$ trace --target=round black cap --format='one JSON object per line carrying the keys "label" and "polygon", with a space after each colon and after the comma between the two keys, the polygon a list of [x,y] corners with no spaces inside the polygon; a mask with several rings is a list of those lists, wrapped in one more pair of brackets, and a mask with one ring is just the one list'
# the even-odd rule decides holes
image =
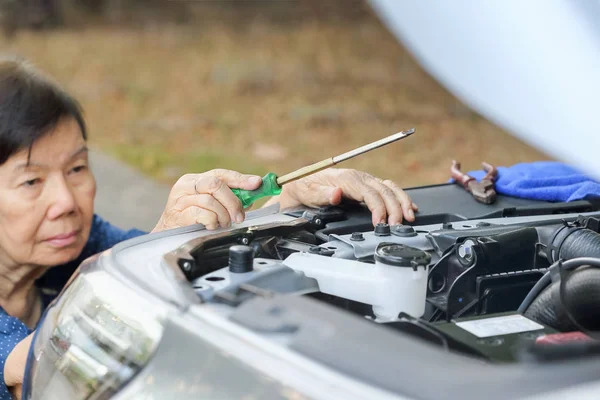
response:
{"label": "round black cap", "polygon": [[377,236],[389,236],[391,232],[390,230],[390,226],[386,223],[378,223],[375,227],[374,231],[374,235]]}
{"label": "round black cap", "polygon": [[401,244],[391,243],[382,243],[376,248],[375,257],[376,260],[385,264],[401,267],[408,267],[415,268],[419,266],[428,266],[431,260],[431,255],[423,250]]}
{"label": "round black cap", "polygon": [[396,236],[403,237],[413,237],[418,235],[412,226],[405,225],[399,224],[401,225],[395,225],[391,227],[391,233]]}
{"label": "round black cap", "polygon": [[251,247],[242,245],[234,245],[229,248],[229,271],[233,273],[242,273],[251,272],[253,269],[253,263],[254,251]]}

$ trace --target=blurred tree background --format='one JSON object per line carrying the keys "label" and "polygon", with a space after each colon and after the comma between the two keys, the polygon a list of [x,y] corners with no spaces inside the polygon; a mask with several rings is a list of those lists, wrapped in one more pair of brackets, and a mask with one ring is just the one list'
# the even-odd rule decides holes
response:
{"label": "blurred tree background", "polygon": [[217,167],[264,175],[268,171],[284,173],[406,128],[416,127],[418,135],[345,164],[397,181],[405,187],[447,181],[452,158],[461,160],[465,169],[476,169],[482,161],[502,165],[547,158],[468,109],[432,79],[380,23],[363,0],[265,0],[261,1],[125,0],[0,0],[0,20],[4,34],[0,41],[1,50],[26,57],[56,78],[82,102],[90,129],[92,145],[123,160],[162,181],[171,183],[185,172],[200,172]]}

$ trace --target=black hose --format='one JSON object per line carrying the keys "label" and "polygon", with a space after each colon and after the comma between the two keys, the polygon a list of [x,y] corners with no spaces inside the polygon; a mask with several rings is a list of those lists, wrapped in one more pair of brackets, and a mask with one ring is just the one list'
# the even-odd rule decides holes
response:
{"label": "black hose", "polygon": [[[600,289],[600,258],[583,257],[557,263],[550,268],[559,268],[565,271],[573,271],[563,283],[563,297],[560,292],[562,279],[548,286],[529,304],[523,303],[519,309],[526,317],[561,331],[580,330],[580,325],[591,331],[600,330]],[[549,281],[552,272],[542,277]],[[529,294],[526,299],[530,298]]]}
{"label": "black hose", "polygon": [[566,226],[559,229],[548,247],[551,250],[548,255],[550,262],[555,262],[559,260],[568,260],[581,257],[585,257],[600,258],[600,234],[589,229],[578,227],[570,227]]}
{"label": "black hose", "polygon": [[[559,331],[570,331],[570,322],[565,318],[558,317],[555,311],[555,298],[558,298],[559,294],[559,289],[558,285],[550,285],[543,290],[532,302],[523,314],[525,316],[544,325],[549,326]],[[563,323],[567,320],[568,324]]]}
{"label": "black hose", "polygon": [[551,284],[551,277],[554,269],[561,268],[564,270],[571,270],[586,265],[593,265],[597,262],[600,262],[600,258],[583,257],[581,258],[570,260],[563,262],[557,262],[552,265],[547,273],[543,275],[530,291],[523,301],[517,311],[522,314],[526,312],[535,299]]}
{"label": "black hose", "polygon": [[600,285],[600,271],[599,267],[585,266],[577,269],[568,278],[564,276],[559,284],[559,306],[575,329],[583,332],[595,338],[599,338],[597,332],[600,331],[600,309],[598,306],[600,303],[600,293],[598,289]]}
{"label": "black hose", "polygon": [[521,314],[525,313],[533,302],[551,282],[551,277],[550,272],[554,268],[556,268],[559,260],[569,260],[581,257],[600,258],[600,234],[588,229],[576,226],[563,225],[547,236],[549,237],[549,243],[546,243],[547,253],[548,260],[553,264],[550,269],[533,287],[523,301],[518,309]]}
{"label": "black hose", "polygon": [[[519,314],[524,314],[537,297],[542,293],[547,286],[551,284],[551,274],[552,273],[548,272],[543,275],[533,287],[527,295],[517,310]],[[551,268],[555,268],[556,264],[550,267]]]}

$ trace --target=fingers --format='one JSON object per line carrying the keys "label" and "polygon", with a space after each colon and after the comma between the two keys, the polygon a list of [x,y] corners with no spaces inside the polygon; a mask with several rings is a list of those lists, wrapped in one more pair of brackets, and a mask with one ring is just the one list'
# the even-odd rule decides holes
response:
{"label": "fingers", "polygon": [[202,223],[209,229],[215,229],[219,226],[228,227],[234,221],[240,223],[246,218],[240,201],[232,192],[231,188],[238,188],[248,190],[253,190],[259,188],[262,181],[260,177],[253,175],[247,175],[228,170],[217,169],[201,174],[188,174],[181,177],[171,190],[165,209],[153,232],[165,230],[197,223]]}
{"label": "fingers", "polygon": [[202,224],[209,230],[213,230],[218,228],[219,224],[218,217],[216,213],[210,210],[194,206],[186,207],[178,216],[177,226],[186,226],[194,224]]}
{"label": "fingers", "polygon": [[383,201],[384,202],[389,224],[394,225],[400,224],[402,221],[404,211],[401,203],[397,196],[396,192],[390,187],[374,178],[372,179],[367,179],[366,183],[377,191]]}
{"label": "fingers", "polygon": [[[394,221],[402,220],[402,212],[394,193],[391,189],[384,185],[376,178],[366,173],[353,170],[341,169],[337,170],[330,170],[332,180],[342,189],[344,197],[358,201],[364,202],[372,213],[372,221],[373,225],[383,222],[386,222],[388,213],[392,216]],[[324,174],[323,178],[327,178]]]}
{"label": "fingers", "polygon": [[371,212],[373,225],[387,221],[391,226],[402,223],[403,218],[411,222],[415,220],[415,212],[418,208],[404,191],[391,180],[384,181],[369,174],[355,170],[341,169],[330,169],[298,181],[298,185],[289,191],[289,195],[302,204],[314,207],[330,204],[340,204],[342,197],[365,203]]}
{"label": "fingers", "polygon": [[[195,193],[200,194],[206,194],[212,197],[225,208],[229,215],[229,220],[241,223],[244,219],[244,212],[240,201],[233,193],[224,180],[216,176],[206,175],[202,174],[197,176],[194,186],[195,186]],[[216,211],[216,209],[209,207],[210,210]],[[195,204],[201,207],[205,207],[201,204]]]}
{"label": "fingers", "polygon": [[365,187],[363,190],[363,199],[362,199],[372,213],[372,222],[374,226],[380,223],[386,222],[387,210],[386,204],[379,192],[374,188],[369,185],[365,185]]}
{"label": "fingers", "polygon": [[[402,214],[406,217],[407,220],[411,222],[415,220],[415,216],[414,211],[418,211],[418,208],[412,201],[408,195],[397,185],[393,181],[389,180],[386,180],[381,183],[392,190],[394,196],[400,204],[402,210]],[[402,223],[402,216],[396,223]],[[389,219],[391,220],[391,214]],[[391,221],[390,225],[393,224]]]}
{"label": "fingers", "polygon": [[239,188],[249,190],[257,189],[261,184],[262,180],[259,176],[253,175],[247,175],[234,171],[220,169],[216,169],[200,174],[187,174],[182,176],[174,186],[173,188],[178,195],[189,194],[196,194],[198,186],[201,183],[206,186],[212,182],[212,185],[218,186],[216,179],[220,180],[219,184],[224,182],[227,187],[232,188]]}
{"label": "fingers", "polygon": [[[217,225],[223,227],[229,227],[232,221],[229,211],[214,197],[208,194],[200,194],[194,195],[184,196],[178,199],[176,206],[183,211],[188,208],[198,208],[190,213],[182,213],[181,218],[190,218],[188,224],[199,223],[198,219],[198,215],[202,215],[202,218],[212,224],[213,222],[212,214],[209,221],[200,210],[203,209],[212,212],[216,217]],[[183,221],[183,225],[185,225],[185,221]]]}
{"label": "fingers", "polygon": [[229,170],[220,169],[216,169],[206,173],[216,177],[223,181],[229,188],[239,188],[247,190],[254,190],[261,186],[262,181],[261,177],[254,175],[250,175],[242,174],[238,172]]}
{"label": "fingers", "polygon": [[333,205],[337,205],[340,204],[343,198],[343,191],[340,187],[336,187],[331,190],[329,201],[329,204]]}

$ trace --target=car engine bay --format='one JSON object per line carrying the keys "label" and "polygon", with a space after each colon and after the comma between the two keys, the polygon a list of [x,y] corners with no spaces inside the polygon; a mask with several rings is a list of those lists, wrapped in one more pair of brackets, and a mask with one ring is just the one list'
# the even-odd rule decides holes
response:
{"label": "car engine bay", "polygon": [[[359,203],[346,203],[333,207],[281,210],[275,205],[248,212],[244,223],[213,231],[197,225],[136,237],[85,261],[67,288],[48,310],[36,333],[34,366],[29,375],[36,395],[44,396],[51,384],[69,391],[97,391],[97,383],[105,379],[104,394],[119,393],[120,398],[138,398],[143,391],[155,398],[190,398],[190,392],[182,390],[182,382],[190,382],[188,389],[195,393],[212,393],[214,398],[292,398],[281,393],[304,394],[306,398],[465,399],[533,399],[541,395],[561,396],[561,391],[598,383],[600,346],[596,332],[600,233],[600,203],[593,200],[554,203],[499,196],[490,204],[478,202],[457,183],[404,189],[420,208],[414,223],[373,226],[370,211]],[[68,376],[67,380],[53,380],[53,376]]]}
{"label": "car engine bay", "polygon": [[594,202],[548,203],[500,197],[494,206],[476,203],[454,184],[416,188],[407,192],[420,204],[428,202],[414,224],[372,226],[369,211],[356,204],[286,211],[290,221],[231,230],[194,239],[165,255],[165,262],[183,272],[203,303],[219,305],[232,310],[257,297],[267,298],[281,294],[308,297],[344,310],[392,330],[418,338],[443,349],[495,363],[513,363],[527,359],[566,358],[587,352],[595,341],[593,333],[599,322],[596,296],[600,282],[600,216]]}

